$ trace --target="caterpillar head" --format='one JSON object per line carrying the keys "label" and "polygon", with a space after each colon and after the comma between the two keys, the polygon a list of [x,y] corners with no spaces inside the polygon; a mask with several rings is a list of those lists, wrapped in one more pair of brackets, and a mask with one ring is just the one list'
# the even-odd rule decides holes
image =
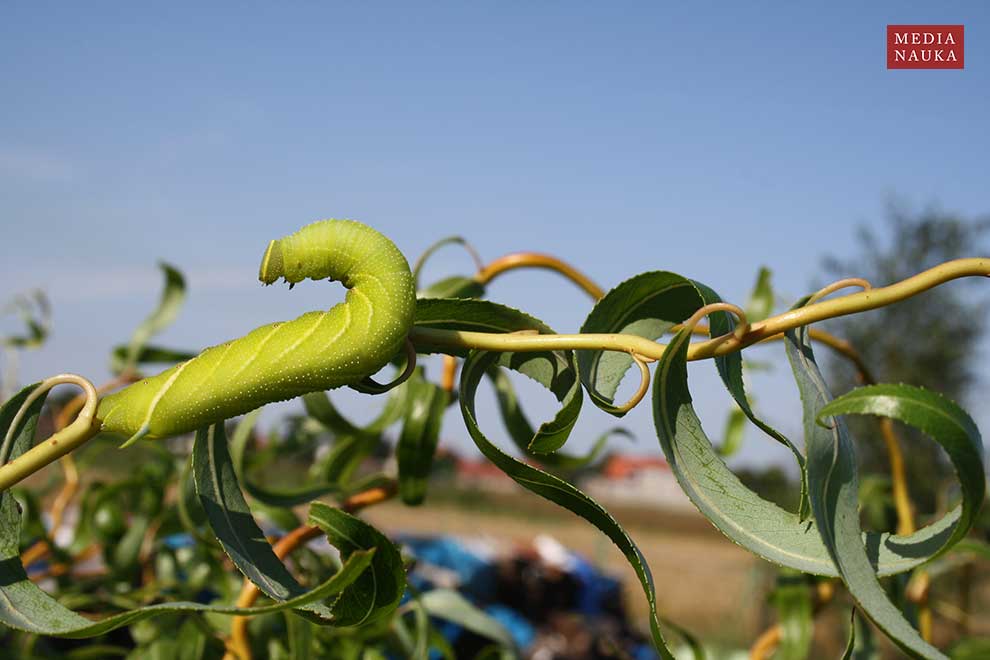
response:
{"label": "caterpillar head", "polygon": [[279,240],[271,240],[266,250],[261,263],[259,273],[259,277],[260,281],[267,285],[274,283],[278,278],[284,276],[284,268],[281,245]]}

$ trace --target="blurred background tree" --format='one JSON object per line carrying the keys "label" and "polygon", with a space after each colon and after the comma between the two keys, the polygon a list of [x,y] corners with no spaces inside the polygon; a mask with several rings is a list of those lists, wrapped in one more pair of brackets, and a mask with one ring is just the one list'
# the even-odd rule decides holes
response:
{"label": "blurred background tree", "polygon": [[[828,321],[825,328],[854,345],[878,382],[901,382],[934,389],[964,406],[974,402],[969,397],[979,380],[979,361],[974,359],[985,333],[986,299],[973,280],[962,280],[877,311]],[[877,287],[898,281],[951,259],[985,255],[985,238],[990,225],[990,218],[966,218],[931,206],[919,212],[891,202],[882,236],[870,226],[859,227],[859,253],[849,258],[830,256],[823,260],[824,278],[831,280],[848,277],[864,277]],[[929,513],[937,509],[939,493],[945,493],[945,479],[952,479],[952,469],[938,445],[917,432],[899,425],[898,430],[904,452],[909,490],[919,513]],[[868,471],[889,472],[889,462],[875,420],[864,418],[851,419],[863,467]],[[836,396],[859,385],[856,373],[847,360],[830,356],[826,366]]]}

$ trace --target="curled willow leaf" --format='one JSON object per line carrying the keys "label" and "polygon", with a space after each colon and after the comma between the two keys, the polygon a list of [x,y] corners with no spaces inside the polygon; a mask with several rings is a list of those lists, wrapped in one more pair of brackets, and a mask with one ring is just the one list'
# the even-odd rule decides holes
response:
{"label": "curled willow leaf", "polygon": [[478,426],[475,409],[475,394],[482,377],[493,368],[499,359],[499,355],[485,352],[473,352],[465,361],[461,375],[459,400],[463,417],[469,432],[476,445],[485,457],[523,487],[575,513],[594,525],[611,539],[625,556],[636,573],[650,606],[650,623],[654,646],[663,658],[672,660],[673,656],[664,640],[656,610],[656,593],[652,575],[644,557],[636,544],[616,520],[600,504],[570,483],[510,456],[490,442]]}

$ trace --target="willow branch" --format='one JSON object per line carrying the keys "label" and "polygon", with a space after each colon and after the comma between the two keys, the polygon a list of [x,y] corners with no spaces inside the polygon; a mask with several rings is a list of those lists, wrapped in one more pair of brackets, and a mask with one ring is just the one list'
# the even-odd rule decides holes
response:
{"label": "willow branch", "polygon": [[[79,489],[79,473],[75,460],[71,454],[67,454],[59,461],[63,471],[64,483],[63,487],[53,501],[50,513],[51,521],[50,529],[53,536],[61,525],[64,516],[64,512]],[[87,392],[82,392],[67,403],[59,412],[55,420],[55,430],[61,430],[68,426],[71,420],[84,406],[88,398]],[[131,372],[119,376],[96,388],[97,395],[103,395],[119,387],[135,382],[139,379],[136,373]]]}
{"label": "willow branch", "polygon": [[[524,252],[507,255],[492,262],[479,271],[475,279],[483,284],[508,271],[520,268],[543,268],[553,270],[564,276],[584,291],[593,299],[597,301],[604,297],[606,291],[578,269],[555,257],[538,253]],[[822,330],[811,328],[809,332],[811,339],[841,354],[853,364],[864,385],[876,382],[859,354],[849,342]],[[700,324],[693,329],[693,334],[709,336],[710,332],[707,326]],[[865,281],[858,279],[842,281],[836,284],[844,285],[854,283],[863,287]],[[831,292],[831,286],[818,293],[821,296]],[[780,333],[768,339],[782,339],[784,334]],[[673,326],[670,332],[676,332],[681,327]],[[451,368],[445,359],[445,369]],[[450,356],[444,356],[448,360],[456,360]]]}
{"label": "willow branch", "polygon": [[[732,353],[790,330],[817,322],[884,307],[912,297],[948,281],[969,276],[990,276],[990,259],[974,258],[950,261],[894,284],[827,300],[786,312],[752,324],[743,336],[730,333],[691,345],[688,350],[688,360],[694,361]],[[435,349],[473,349],[503,352],[531,352],[551,350],[606,350],[636,353],[646,358],[661,359],[667,346],[638,336],[612,333],[533,335],[447,330],[414,327],[408,336],[419,346]]]}
{"label": "willow branch", "polygon": [[445,392],[450,393],[455,389],[456,383],[456,374],[458,367],[458,363],[456,358],[449,355],[444,355],[443,360],[441,383],[441,387]]}
{"label": "willow branch", "polygon": [[521,252],[506,255],[493,261],[480,270],[475,276],[475,280],[482,284],[487,284],[498,276],[511,270],[523,268],[533,268],[551,270],[562,275],[577,285],[595,299],[599,299],[604,296],[604,291],[594,282],[581,272],[569,264],[553,256],[534,252]]}
{"label": "willow branch", "polygon": [[8,445],[17,431],[29,406],[49,390],[60,384],[75,384],[83,389],[87,398],[83,407],[76,419],[71,424],[55,433],[17,458],[0,466],[0,492],[1,492],[54,461],[77,448],[96,435],[100,429],[100,422],[95,418],[98,396],[95,388],[89,380],[73,374],[63,374],[46,379],[28,396],[9,428],[3,444]]}

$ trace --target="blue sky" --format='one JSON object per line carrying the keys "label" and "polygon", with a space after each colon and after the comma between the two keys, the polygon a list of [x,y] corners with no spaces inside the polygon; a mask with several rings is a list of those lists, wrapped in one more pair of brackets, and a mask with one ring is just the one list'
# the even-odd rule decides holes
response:
{"label": "blue sky", "polygon": [[[188,273],[190,301],[162,343],[194,347],[213,344],[338,299],[319,286],[261,289],[254,276],[265,243],[319,217],[349,217],[365,221],[390,236],[411,259],[437,238],[462,233],[488,258],[523,249],[551,252],[573,262],[606,287],[645,270],[671,270],[705,281],[730,300],[743,300],[760,264],[772,267],[779,292],[790,300],[808,291],[823,255],[853,253],[855,225],[879,220],[893,195],[917,207],[929,204],[972,215],[990,211],[987,190],[990,12],[983,3],[830,3],[827,9],[796,3],[503,3],[295,3],[291,6],[171,3],[151,9],[131,4],[7,4],[0,26],[0,207],[4,239],[0,298],[37,285],[49,291],[55,306],[55,335],[43,351],[22,356],[20,377],[25,381],[65,370],[105,379],[108,348],[126,338],[155,302],[160,284],[155,260],[167,259]],[[964,71],[887,71],[884,45],[886,23],[964,23],[967,61]],[[535,313],[560,331],[576,331],[590,307],[583,295],[549,273],[516,273],[496,282],[491,297]],[[795,433],[800,425],[784,371],[753,381],[768,418]],[[695,392],[711,434],[717,436],[726,403],[705,370]],[[588,406],[573,442],[580,447],[614,420]],[[648,410],[629,417],[639,451],[657,451]],[[429,271],[436,276],[469,270],[470,262],[454,249],[441,252]],[[783,456],[753,434],[742,461],[782,460]],[[444,435],[456,447],[469,446],[455,412]],[[346,399],[365,415],[369,404],[357,395]]]}

